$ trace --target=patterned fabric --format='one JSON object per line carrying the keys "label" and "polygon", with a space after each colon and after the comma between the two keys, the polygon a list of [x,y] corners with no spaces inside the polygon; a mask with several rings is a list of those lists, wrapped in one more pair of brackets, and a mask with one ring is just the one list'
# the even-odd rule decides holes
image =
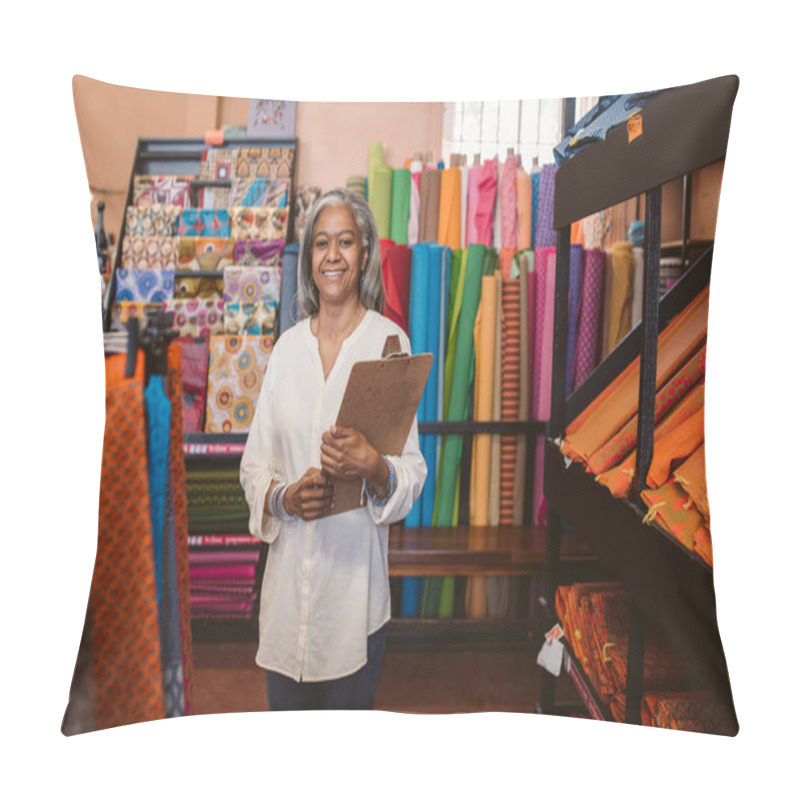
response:
{"label": "patterned fabric", "polygon": [[675,479],[694,502],[695,506],[704,518],[707,527],[710,518],[709,503],[707,493],[704,444],[702,444],[679,467],[674,470]]}
{"label": "patterned fabric", "polygon": [[119,269],[116,273],[116,302],[134,302],[157,303],[173,298],[174,292],[175,270],[133,270]]}
{"label": "patterned fabric", "polygon": [[209,354],[208,337],[196,342],[184,341],[180,343],[181,351],[181,370],[183,421],[183,430],[187,433],[202,432],[205,409]]}
{"label": "patterned fabric", "polygon": [[[201,180],[216,181],[232,181],[236,162],[237,150],[232,148],[209,148],[204,151],[201,159],[199,176]],[[203,208],[227,208],[231,205],[230,200],[230,189],[223,187],[203,187],[198,198],[199,205]]]}
{"label": "patterned fabric", "polygon": [[147,237],[126,235],[123,239],[122,245],[121,266],[126,269],[178,269],[178,238],[171,236],[157,236]]}
{"label": "patterned fabric", "polygon": [[133,206],[161,204],[178,206],[182,208],[187,208],[191,205],[190,196],[190,189],[191,179],[187,176],[135,176],[133,190]]}
{"label": "patterned fabric", "polygon": [[234,182],[230,195],[230,206],[267,207],[273,207],[286,208],[288,204],[288,199],[291,183],[289,179],[271,180],[263,178],[239,179]]}
{"label": "patterned fabric", "polygon": [[670,475],[673,466],[678,464],[692,454],[704,441],[704,408],[700,408],[679,426],[662,438],[654,445],[652,461],[647,476],[647,487],[656,488],[664,484]]}
{"label": "patterned fabric", "polygon": [[263,240],[280,239],[286,239],[288,218],[288,209],[282,208],[264,207],[260,208],[232,207],[230,211],[231,227],[231,234],[234,239],[259,239]]}
{"label": "patterned fabric", "polygon": [[518,244],[517,225],[517,186],[516,179],[517,161],[515,156],[509,154],[503,164],[501,175],[500,184],[501,243],[503,248],[511,248],[516,250]]}
{"label": "patterned fabric", "polygon": [[128,206],[126,210],[125,233],[131,236],[173,236],[182,208],[176,205],[162,204],[154,204],[152,205]]}
{"label": "patterned fabric", "polygon": [[180,337],[202,337],[207,339],[212,335],[218,335],[223,333],[224,317],[224,304],[222,300],[193,298],[164,301],[164,310],[168,312],[174,312],[173,329],[177,330]]}
{"label": "patterned fabric", "polygon": [[235,173],[235,179],[252,178],[266,178],[270,179],[285,178],[291,178],[294,159],[294,148],[239,148],[237,154]]}
{"label": "patterned fabric", "polygon": [[268,336],[275,334],[277,308],[275,302],[267,300],[250,303],[225,303],[224,310],[224,334],[229,335]]}
{"label": "patterned fabric", "polygon": [[127,322],[131,317],[136,318],[145,322],[147,315],[146,313],[148,308],[158,308],[160,304],[156,303],[154,304],[143,302],[137,302],[125,301],[123,302],[115,302],[112,307],[111,324],[111,330],[127,330]]}
{"label": "patterned fabric", "polygon": [[[704,344],[700,351],[692,358],[657,392],[655,402],[655,424],[659,423],[670,410],[696,385],[705,378],[706,348]],[[595,475],[609,470],[625,458],[636,446],[638,431],[638,412],[624,425],[622,429],[591,456],[587,464],[587,471]],[[671,445],[667,443],[667,451],[672,452]],[[659,442],[659,447],[664,448],[664,442]]]}
{"label": "patterned fabric", "polygon": [[186,209],[181,212],[177,230],[179,236],[188,236],[222,238],[231,238],[231,229],[229,213],[227,209]]}
{"label": "patterned fabric", "polygon": [[294,240],[299,242],[302,238],[303,233],[309,213],[313,205],[321,194],[321,187],[298,187],[296,198],[294,204],[295,208],[294,225]]}
{"label": "patterned fabric", "polygon": [[250,426],[273,344],[272,337],[216,336],[210,338],[210,354],[206,420],[205,429],[206,433],[227,432],[247,433]]}
{"label": "patterned fabric", "polygon": [[202,277],[198,278],[180,277],[176,279],[175,288],[175,297],[181,299],[199,298],[200,299],[222,299],[224,288],[224,281],[222,276],[217,277]]}
{"label": "patterned fabric", "polygon": [[232,238],[183,236],[185,237],[177,237],[178,245],[179,270],[220,271],[234,263],[234,242]]}
{"label": "patterned fabric", "polygon": [[183,680],[184,714],[191,714],[193,695],[193,656],[189,593],[188,534],[185,461],[183,451],[183,434],[186,415],[183,406],[181,385],[183,381],[185,353],[195,345],[173,343],[169,346],[167,357],[169,395],[172,411],[170,426],[170,471],[174,525],[180,629],[179,633]]}
{"label": "patterned fabric", "polygon": [[659,489],[642,491],[641,496],[649,510],[645,518],[646,522],[654,521],[660,528],[673,536],[689,550],[695,550],[695,538],[698,532],[705,529],[703,517],[694,506],[689,496],[675,479],[671,478]]}
{"label": "patterned fabric", "polygon": [[[501,421],[517,421],[519,417],[520,373],[520,282],[518,278],[512,279],[503,279],[502,288],[501,413]],[[500,524],[514,524],[514,493],[518,437],[503,435],[501,440],[500,489]]]}
{"label": "patterned fabric", "polygon": [[555,186],[555,177],[557,169],[554,164],[549,164],[542,167],[540,174],[535,240],[535,247],[556,247],[557,241],[557,235],[553,227],[553,209]]}
{"label": "patterned fabric", "polygon": [[606,254],[604,250],[592,249],[586,251],[578,312],[578,325],[573,363],[573,390],[577,389],[591,373],[597,364],[598,338],[604,290]]}
{"label": "patterned fabric", "polygon": [[724,735],[735,728],[726,708],[711,691],[695,691],[693,692],[669,692],[649,693],[643,697],[642,708],[642,723],[647,726],[703,733]]}
{"label": "patterned fabric", "polygon": [[234,520],[247,520],[249,516],[249,508],[240,482],[238,469],[222,469],[187,472],[187,505],[190,522],[214,520],[226,522]]}
{"label": "patterned fabric", "polygon": [[285,239],[262,240],[256,239],[243,239],[235,241],[233,252],[233,264],[241,266],[281,267],[283,251],[285,246]]}
{"label": "patterned fabric", "polygon": [[[90,636],[96,696],[96,724],[99,729],[164,718],[155,576],[151,540],[144,411],[141,383],[135,379],[121,381],[114,386],[107,378],[106,423],[101,472],[98,545],[89,598]],[[124,369],[125,355],[111,356],[106,362],[121,361]]]}
{"label": "patterned fabric", "polygon": [[276,305],[280,298],[281,270],[271,267],[257,267],[238,266],[227,268],[224,272],[224,299],[226,303],[254,303],[260,301],[266,301]]}

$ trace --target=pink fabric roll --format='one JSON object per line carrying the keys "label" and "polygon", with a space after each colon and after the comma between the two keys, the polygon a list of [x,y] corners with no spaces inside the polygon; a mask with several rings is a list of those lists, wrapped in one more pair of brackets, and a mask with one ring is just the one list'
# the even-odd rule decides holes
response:
{"label": "pink fabric roll", "polygon": [[535,271],[534,275],[536,303],[534,317],[534,347],[535,351],[533,373],[532,419],[545,420],[549,417],[552,367],[553,325],[556,247],[535,248]]}
{"label": "pink fabric roll", "polygon": [[525,250],[531,248],[532,236],[532,188],[530,175],[521,168],[517,168],[516,176],[517,184],[517,215],[518,249]]}
{"label": "pink fabric roll", "polygon": [[468,181],[467,216],[467,232],[466,245],[479,243],[479,233],[477,221],[477,213],[479,204],[480,192],[480,185],[483,172],[483,168],[479,165],[469,168]]}
{"label": "pink fabric roll", "polygon": [[545,437],[541,435],[536,440],[535,466],[534,473],[533,500],[533,511],[532,513],[534,525],[545,525],[547,520],[547,506],[543,487],[544,481]]}
{"label": "pink fabric roll", "polygon": [[419,240],[419,220],[420,198],[420,175],[422,168],[422,162],[415,161],[410,164],[411,178],[409,219],[408,224],[408,245],[418,244]]}
{"label": "pink fabric roll", "polygon": [[597,365],[598,341],[600,334],[600,326],[604,292],[606,253],[604,249],[592,249],[586,251],[578,320],[578,327],[573,364],[574,373],[573,382],[573,390],[578,388],[586,379]]}
{"label": "pink fabric roll", "polygon": [[205,579],[219,581],[227,581],[254,580],[255,576],[255,565],[245,564],[229,564],[231,565],[195,566],[190,567],[190,580],[201,580]]}
{"label": "pink fabric roll", "polygon": [[517,250],[517,185],[516,175],[517,167],[517,159],[512,155],[508,155],[503,165],[501,176],[500,192],[501,196],[501,244],[503,249],[509,248]]}
{"label": "pink fabric roll", "polygon": [[190,566],[215,564],[254,564],[258,562],[260,554],[258,549],[249,549],[245,550],[236,548],[236,550],[216,551],[211,550],[207,551],[189,551],[189,562]]}
{"label": "pink fabric roll", "polygon": [[534,252],[530,251],[528,259],[528,279],[527,283],[528,297],[528,381],[529,388],[528,399],[529,418],[533,419],[534,396],[535,366],[538,362],[535,349],[536,331],[536,287],[534,266],[535,262]]}
{"label": "pink fabric roll", "polygon": [[491,248],[493,241],[493,215],[497,189],[497,159],[484,161],[479,184],[479,197],[476,212],[477,242]]}

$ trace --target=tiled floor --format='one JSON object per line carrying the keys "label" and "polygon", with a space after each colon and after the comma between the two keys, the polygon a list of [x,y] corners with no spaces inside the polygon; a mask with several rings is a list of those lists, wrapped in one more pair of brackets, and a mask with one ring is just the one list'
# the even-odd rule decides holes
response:
{"label": "tiled floor", "polygon": [[[486,711],[533,712],[538,701],[541,669],[536,663],[536,655],[531,649],[503,650],[471,650],[452,648],[413,650],[407,646],[393,647],[390,642],[387,648],[376,697],[376,709],[415,713],[453,713]],[[267,710],[264,673],[254,662],[256,643],[194,643],[195,676],[194,713],[200,714]],[[564,678],[558,680],[558,698],[573,701],[577,696]]]}

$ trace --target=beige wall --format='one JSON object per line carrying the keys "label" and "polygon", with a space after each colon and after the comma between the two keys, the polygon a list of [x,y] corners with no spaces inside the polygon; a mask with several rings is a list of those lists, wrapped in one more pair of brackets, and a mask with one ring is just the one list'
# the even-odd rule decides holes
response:
{"label": "beige wall", "polygon": [[[105,232],[118,236],[137,142],[139,137],[197,137],[227,125],[246,125],[249,99],[185,94],[137,89],[108,84],[81,76],[74,76],[73,87],[76,114],[90,189],[92,193],[92,226],[96,223],[95,203],[101,199],[106,201]],[[441,152],[443,112],[442,103],[326,103],[298,102],[296,117],[296,135],[298,139],[297,185],[320,186],[323,191],[343,184],[349,175],[366,174],[368,145],[372,141],[382,141],[386,146],[386,163],[398,167],[416,151],[431,151],[438,160]]]}

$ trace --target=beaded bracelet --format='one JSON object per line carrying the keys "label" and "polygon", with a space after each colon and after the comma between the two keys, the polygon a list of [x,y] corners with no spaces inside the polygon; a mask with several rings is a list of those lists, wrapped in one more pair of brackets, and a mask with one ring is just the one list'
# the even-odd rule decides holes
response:
{"label": "beaded bracelet", "polygon": [[386,463],[389,473],[389,484],[385,493],[380,496],[374,494],[368,482],[365,481],[365,490],[368,496],[376,507],[383,507],[393,495],[397,484],[397,480],[395,468],[391,461],[386,456],[381,455],[382,460]]}

